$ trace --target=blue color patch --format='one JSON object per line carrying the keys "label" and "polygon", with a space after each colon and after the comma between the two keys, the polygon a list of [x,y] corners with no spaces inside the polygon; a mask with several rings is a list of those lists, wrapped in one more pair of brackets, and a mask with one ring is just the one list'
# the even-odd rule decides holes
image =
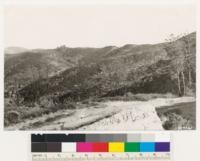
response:
{"label": "blue color patch", "polygon": [[155,143],[153,142],[141,142],[140,145],[140,152],[155,152]]}

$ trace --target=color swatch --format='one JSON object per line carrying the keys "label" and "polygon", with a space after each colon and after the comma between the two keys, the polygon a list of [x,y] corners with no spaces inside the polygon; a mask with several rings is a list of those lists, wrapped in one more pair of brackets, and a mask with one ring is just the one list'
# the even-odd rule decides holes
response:
{"label": "color swatch", "polygon": [[124,147],[124,143],[122,142],[110,142],[109,144],[109,148],[108,152],[124,152],[125,151]]}
{"label": "color swatch", "polygon": [[125,145],[125,151],[128,152],[140,152],[140,143],[138,142],[126,142]]}

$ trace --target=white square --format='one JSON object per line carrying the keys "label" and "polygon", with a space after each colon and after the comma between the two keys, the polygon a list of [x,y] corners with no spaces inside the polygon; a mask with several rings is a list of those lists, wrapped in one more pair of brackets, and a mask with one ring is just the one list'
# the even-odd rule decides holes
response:
{"label": "white square", "polygon": [[62,143],[62,152],[76,152],[76,143]]}
{"label": "white square", "polygon": [[170,142],[171,139],[169,138],[171,138],[169,133],[156,133],[155,138],[155,142]]}

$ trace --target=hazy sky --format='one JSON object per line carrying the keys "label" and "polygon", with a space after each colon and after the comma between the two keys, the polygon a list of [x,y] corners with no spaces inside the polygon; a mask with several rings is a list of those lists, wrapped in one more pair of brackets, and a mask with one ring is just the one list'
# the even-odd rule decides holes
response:
{"label": "hazy sky", "polygon": [[121,46],[127,44],[138,44],[163,42],[168,35],[172,33],[177,34],[185,32],[192,32],[196,30],[195,6],[187,4],[188,5],[59,5],[55,6],[49,5],[31,5],[33,6],[23,5],[7,6],[5,13],[5,46],[18,46],[28,48],[53,48],[64,44],[70,47],[78,47],[82,46],[95,47],[99,47],[111,45]]}

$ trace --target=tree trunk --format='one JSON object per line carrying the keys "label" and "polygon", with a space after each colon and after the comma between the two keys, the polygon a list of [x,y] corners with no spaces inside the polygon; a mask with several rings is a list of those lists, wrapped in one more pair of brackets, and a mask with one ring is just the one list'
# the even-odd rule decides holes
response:
{"label": "tree trunk", "polygon": [[188,79],[190,89],[192,85],[192,83],[191,72],[189,68]]}
{"label": "tree trunk", "polygon": [[186,93],[185,78],[183,71],[181,72],[182,76],[183,86],[183,95],[187,94]]}
{"label": "tree trunk", "polygon": [[179,76],[179,72],[177,70],[177,75],[178,87],[178,93],[180,97],[182,95],[181,90],[180,80]]}

